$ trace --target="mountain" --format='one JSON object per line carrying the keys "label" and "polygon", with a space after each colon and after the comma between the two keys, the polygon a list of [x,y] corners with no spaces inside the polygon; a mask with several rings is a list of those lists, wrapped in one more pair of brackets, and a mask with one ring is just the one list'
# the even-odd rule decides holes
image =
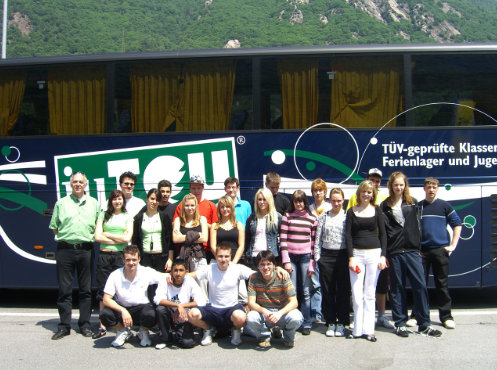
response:
{"label": "mountain", "polygon": [[435,43],[497,42],[497,1],[493,0],[313,0],[56,0],[47,1],[17,0],[9,5],[7,58],[37,56],[196,49],[209,49],[227,47],[259,47],[280,46],[389,43]]}

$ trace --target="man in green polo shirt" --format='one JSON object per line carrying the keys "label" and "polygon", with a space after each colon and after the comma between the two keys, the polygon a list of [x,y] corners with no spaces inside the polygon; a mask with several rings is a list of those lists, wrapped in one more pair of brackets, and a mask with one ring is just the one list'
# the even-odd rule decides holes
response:
{"label": "man in green polo shirt", "polygon": [[94,233],[97,219],[100,210],[97,200],[85,194],[85,188],[87,184],[86,176],[80,172],[76,172],[71,177],[70,182],[72,193],[63,198],[58,200],[54,207],[53,213],[49,228],[53,230],[57,244],[56,263],[57,278],[59,286],[57,303],[60,319],[57,332],[51,337],[54,341],[70,334],[71,325],[72,295],[74,273],[76,269],[78,279],[79,293],[79,304],[80,316],[78,322],[81,334],[86,337],[91,337],[93,333],[90,327],[91,305],[91,281]]}
{"label": "man in green polo shirt", "polygon": [[259,343],[259,347],[265,348],[270,346],[271,332],[271,328],[277,326],[283,330],[284,345],[288,347],[294,347],[294,342],[295,332],[301,325],[303,321],[303,316],[297,308],[298,306],[295,289],[291,281],[290,277],[284,278],[279,278],[275,270],[276,262],[274,254],[270,251],[260,251],[256,258],[256,262],[259,271],[251,276],[248,285],[248,305],[251,310],[247,316],[247,326],[250,327],[257,337]]}

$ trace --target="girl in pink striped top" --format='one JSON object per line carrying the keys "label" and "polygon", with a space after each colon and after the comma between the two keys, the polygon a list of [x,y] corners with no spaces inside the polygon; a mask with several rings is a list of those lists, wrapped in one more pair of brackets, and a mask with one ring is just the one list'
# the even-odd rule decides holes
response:
{"label": "girl in pink striped top", "polygon": [[302,327],[302,335],[309,335],[312,325],[310,299],[310,289],[311,277],[314,272],[315,264],[313,257],[313,250],[317,225],[317,221],[314,215],[311,213],[308,199],[305,193],[301,190],[297,190],[293,194],[290,205],[282,219],[280,234],[280,240],[281,254],[283,266],[291,275],[292,281],[297,291],[297,296],[302,298],[300,301],[300,309],[304,317],[304,321]]}

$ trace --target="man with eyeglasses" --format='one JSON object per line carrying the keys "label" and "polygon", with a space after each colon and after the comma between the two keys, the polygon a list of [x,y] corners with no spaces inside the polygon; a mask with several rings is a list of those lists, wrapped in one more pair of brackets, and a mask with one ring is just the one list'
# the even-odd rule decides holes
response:
{"label": "man with eyeglasses", "polygon": [[93,245],[95,228],[100,209],[97,200],[89,196],[84,192],[88,182],[84,173],[76,172],[71,176],[70,183],[72,193],[58,200],[55,204],[49,228],[53,230],[57,244],[56,261],[57,278],[59,289],[57,303],[60,319],[57,332],[52,336],[52,340],[58,340],[70,334],[71,326],[72,296],[74,273],[76,271],[79,289],[79,307],[80,313],[78,324],[81,334],[86,337],[91,337],[93,334],[90,327],[91,303],[91,279],[93,256]]}
{"label": "man with eyeglasses", "polygon": [[257,337],[259,347],[265,348],[270,346],[271,332],[271,328],[276,326],[283,330],[283,335],[284,345],[288,347],[294,347],[294,339],[296,330],[301,326],[303,319],[301,312],[297,309],[298,305],[295,289],[289,277],[284,278],[279,276],[275,270],[276,262],[274,254],[270,251],[262,251],[257,254],[256,261],[259,271],[251,276],[248,285],[248,305],[251,310],[247,316],[247,326],[250,327]]}
{"label": "man with eyeglasses", "polygon": [[128,171],[121,174],[119,180],[120,186],[125,198],[126,206],[127,213],[133,218],[146,204],[142,199],[133,196],[133,191],[135,187],[137,181],[137,177],[133,172]]}

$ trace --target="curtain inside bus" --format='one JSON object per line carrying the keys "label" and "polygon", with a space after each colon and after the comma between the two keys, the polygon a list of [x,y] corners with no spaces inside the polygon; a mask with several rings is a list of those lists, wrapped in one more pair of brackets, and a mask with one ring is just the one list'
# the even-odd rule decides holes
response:
{"label": "curtain inside bus", "polygon": [[0,73],[0,136],[5,136],[14,126],[17,121],[24,95],[26,83],[26,70],[19,71],[15,70],[2,70]]}
{"label": "curtain inside bus", "polygon": [[180,82],[181,64],[177,63],[169,63],[165,64],[144,64],[134,65],[131,69],[130,73],[131,85],[131,100],[132,132],[163,132],[167,130],[175,118],[169,113],[172,108],[177,102]]}
{"label": "curtain inside bus", "polygon": [[141,65],[133,67],[131,75],[132,97],[132,126],[134,132],[162,132],[170,129],[170,125],[175,121],[175,131],[201,131],[228,130],[234,91],[236,62],[232,61],[221,61],[219,62],[190,62],[182,64],[174,63],[159,65]]}
{"label": "curtain inside bus", "polygon": [[[401,84],[402,59],[393,57],[337,57],[332,59],[332,70],[336,72],[332,84],[331,110],[330,121],[347,127],[377,127],[382,125],[399,113],[402,108]],[[393,120],[389,126],[395,126],[397,120]]]}
{"label": "curtain inside bus", "polygon": [[236,64],[234,61],[219,61],[217,62],[192,62],[184,64],[183,77],[180,88],[179,98],[177,104],[171,112],[176,119],[176,131],[199,131],[228,130],[234,91]]}
{"label": "curtain inside bus", "polygon": [[103,133],[105,130],[105,97],[106,71],[105,66],[96,66],[86,67],[79,67],[50,68],[48,72],[49,77],[48,82],[48,97],[50,124],[50,132],[53,134],[86,134]]}
{"label": "curtain inside bus", "polygon": [[283,122],[283,127],[287,129],[307,128],[313,124],[317,123],[319,94],[318,77],[318,59],[283,59],[278,61],[278,74],[280,78]]}

